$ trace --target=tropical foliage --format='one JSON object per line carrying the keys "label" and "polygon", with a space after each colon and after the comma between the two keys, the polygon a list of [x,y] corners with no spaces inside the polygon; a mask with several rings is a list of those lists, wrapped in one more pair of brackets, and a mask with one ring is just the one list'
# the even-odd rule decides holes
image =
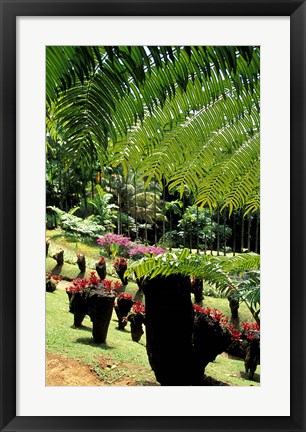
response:
{"label": "tropical foliage", "polygon": [[103,165],[107,159],[122,166],[125,174],[132,168],[145,179],[147,185],[154,177],[161,185],[164,177],[170,188],[179,187],[182,193],[186,184],[195,195],[197,204],[214,208],[218,206],[232,210],[245,206],[246,212],[258,210],[259,206],[259,148],[260,144],[259,109],[260,48],[251,46],[245,47],[141,47],[67,47],[47,47],[47,144],[51,149],[60,141],[64,147],[66,155],[66,167],[83,163],[90,166],[94,157]]}

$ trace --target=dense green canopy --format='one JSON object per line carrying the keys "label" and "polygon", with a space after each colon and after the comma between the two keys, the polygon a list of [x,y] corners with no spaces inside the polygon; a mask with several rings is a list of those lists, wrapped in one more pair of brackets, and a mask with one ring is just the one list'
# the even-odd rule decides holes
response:
{"label": "dense green canopy", "polygon": [[260,48],[251,46],[245,47],[213,47],[209,46],[155,47],[132,46],[80,47],[47,46],[46,59],[47,143],[51,149],[60,142],[65,152],[65,165],[90,163],[97,158],[102,163],[122,164],[125,172],[132,168],[149,182],[154,177],[161,183],[163,177],[170,188],[178,188],[183,192],[185,184],[193,192],[199,205],[213,207],[245,208],[247,212],[259,210],[260,150],[260,122],[259,118],[260,76]]}

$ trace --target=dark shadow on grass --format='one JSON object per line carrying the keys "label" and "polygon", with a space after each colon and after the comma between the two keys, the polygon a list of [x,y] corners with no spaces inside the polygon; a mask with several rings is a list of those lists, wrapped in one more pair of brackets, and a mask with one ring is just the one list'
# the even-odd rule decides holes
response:
{"label": "dark shadow on grass", "polygon": [[251,381],[253,381],[259,383],[260,383],[260,375],[256,373],[254,373],[254,375],[253,379],[251,379],[249,378],[247,373],[244,371],[240,371],[240,374],[241,378]]}
{"label": "dark shadow on grass", "polygon": [[92,332],[92,328],[87,326],[83,325],[80,327],[76,327],[73,325],[72,324],[71,328],[76,330],[87,331]]}
{"label": "dark shadow on grass", "polygon": [[59,276],[61,273],[61,269],[62,271],[63,264],[58,265],[58,264],[51,270],[51,274],[54,275]]}
{"label": "dark shadow on grass", "polygon": [[95,343],[93,339],[94,338],[77,338],[75,342],[76,343],[78,343],[86,345],[99,347],[103,350],[105,351],[114,349],[112,348],[114,347],[108,346],[108,345],[104,343],[104,344]]}

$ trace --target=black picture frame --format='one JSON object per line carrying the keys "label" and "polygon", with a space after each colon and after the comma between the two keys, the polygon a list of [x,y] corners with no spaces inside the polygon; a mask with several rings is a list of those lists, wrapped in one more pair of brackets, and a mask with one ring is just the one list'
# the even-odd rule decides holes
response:
{"label": "black picture frame", "polygon": [[[306,315],[305,290],[305,139],[306,116],[305,107],[306,102],[305,85],[306,74],[305,65],[306,41],[305,37],[306,13],[306,6],[304,1],[282,0],[234,0],[181,0],[128,0],[90,1],[82,0],[60,1],[0,0],[1,24],[1,89],[1,119],[0,176],[1,180],[0,199],[1,204],[0,213],[0,261],[1,269],[0,276],[1,296],[0,300],[1,338],[1,404],[0,411],[1,431],[106,431],[110,430],[125,431],[166,431],[183,430],[228,431],[232,430],[255,431],[281,430],[290,432],[306,430],[305,401],[305,319]],[[290,22],[291,124],[290,143],[291,165],[291,182],[290,186],[291,198],[291,238],[290,242],[291,262],[291,366],[291,415],[287,417],[256,416],[256,408],[253,416],[215,417],[43,417],[16,417],[16,292],[13,288],[16,284],[16,104],[16,16],[77,16],[215,16],[290,16]]]}

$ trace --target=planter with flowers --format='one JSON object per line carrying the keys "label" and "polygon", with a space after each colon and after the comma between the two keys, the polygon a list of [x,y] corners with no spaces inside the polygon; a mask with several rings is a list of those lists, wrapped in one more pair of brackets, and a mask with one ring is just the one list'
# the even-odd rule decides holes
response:
{"label": "planter with flowers", "polygon": [[145,325],[145,308],[140,301],[136,301],[136,302],[129,313],[127,317],[127,319],[130,323],[131,329],[131,336],[133,341],[138,342],[143,334],[144,333],[143,328],[144,323]]}
{"label": "planter with flowers", "polygon": [[232,338],[236,338],[241,336],[241,333],[237,334],[232,332],[228,327],[228,318],[223,316],[223,313],[217,310],[218,309],[203,308],[198,305],[194,304],[194,318],[192,339],[194,360],[193,363],[193,383],[195,384],[201,381],[205,368],[209,362],[214,361],[217,356],[226,350],[231,343]]}
{"label": "planter with flowers", "polygon": [[49,292],[54,292],[56,289],[58,284],[61,279],[61,277],[55,275],[50,274],[46,275],[46,291]]}
{"label": "planter with flowers", "polygon": [[128,278],[124,276],[124,274],[127,269],[127,260],[123,257],[119,258],[116,258],[114,263],[113,266],[115,269],[123,285],[126,286],[128,282],[127,279]]}
{"label": "planter with flowers", "polygon": [[127,316],[130,311],[132,306],[133,306],[133,301],[132,296],[133,295],[122,292],[123,293],[119,293],[118,298],[117,296],[115,308],[117,314],[118,320],[118,329],[123,330],[127,324]]}
{"label": "planter with flowers", "polygon": [[103,256],[101,256],[96,264],[96,269],[97,273],[102,281],[103,280],[106,278],[106,264],[105,257]]}
{"label": "planter with flowers", "polygon": [[88,313],[93,324],[93,333],[92,331],[93,338],[96,343],[104,343],[106,340],[108,329],[111,318],[117,290],[122,286],[120,282],[106,279],[102,280],[97,278],[92,280],[88,294]]}
{"label": "planter with flowers", "polygon": [[88,314],[87,295],[89,288],[88,286],[89,280],[85,278],[77,278],[72,281],[72,285],[66,288],[66,290],[69,300],[69,310],[74,316],[74,328],[80,328],[84,319],[86,314]]}
{"label": "planter with flowers", "polygon": [[242,324],[243,330],[242,335],[245,345],[245,357],[244,362],[245,366],[245,370],[248,375],[249,379],[253,379],[258,364],[260,364],[260,326],[256,323],[252,323],[246,322]]}

